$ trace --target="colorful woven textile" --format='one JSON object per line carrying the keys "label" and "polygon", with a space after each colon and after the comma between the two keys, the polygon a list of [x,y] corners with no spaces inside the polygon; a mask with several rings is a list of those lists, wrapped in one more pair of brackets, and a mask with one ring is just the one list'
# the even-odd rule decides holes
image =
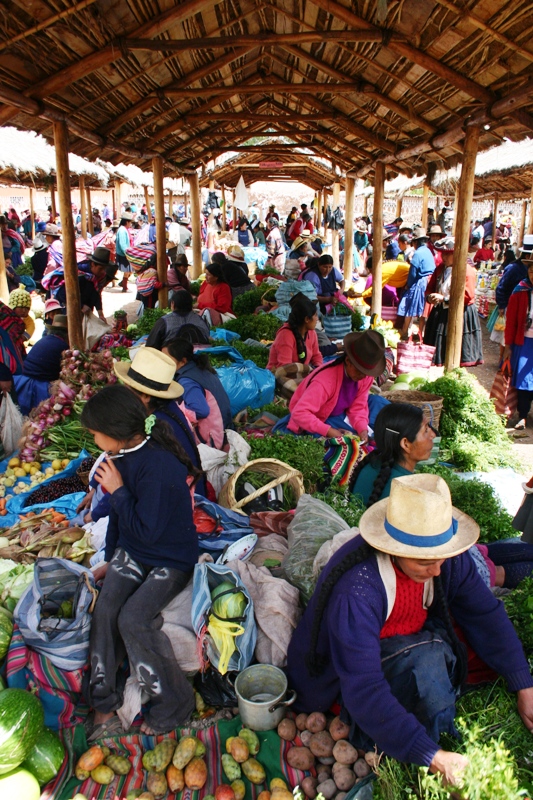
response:
{"label": "colorful woven textile", "polygon": [[360,446],[358,437],[351,435],[345,435],[339,437],[325,439],[324,469],[333,481],[341,486],[348,485],[352,472],[359,461],[365,454]]}
{"label": "colorful woven textile", "polygon": [[[100,786],[90,779],[80,783],[75,777],[71,777],[76,760],[88,748],[83,725],[61,733],[68,754],[56,779],[45,787],[40,800],[70,800],[78,791],[92,800],[109,800],[116,798],[123,800],[129,791],[136,788],[146,787],[146,773],[142,767],[142,755],[165,738],[178,738],[190,734],[195,735],[206,744],[207,751],[205,758],[208,774],[207,782],[201,791],[183,790],[182,800],[200,800],[208,794],[214,794],[217,784],[230,783],[222,771],[221,756],[225,751],[226,739],[237,734],[243,725],[239,716],[231,720],[223,720],[206,729],[197,731],[186,728],[178,730],[164,736],[148,736],[141,734],[127,735],[102,739],[99,743],[108,746],[111,750],[129,758],[133,768],[127,776],[117,776],[109,786]],[[287,765],[285,757],[291,744],[280,739],[275,731],[258,732],[261,746],[257,759],[265,768],[267,780],[264,785],[257,786],[244,779],[246,790],[245,800],[256,800],[260,792],[267,789],[271,778],[281,777],[292,787],[300,783],[307,773],[295,770]]]}

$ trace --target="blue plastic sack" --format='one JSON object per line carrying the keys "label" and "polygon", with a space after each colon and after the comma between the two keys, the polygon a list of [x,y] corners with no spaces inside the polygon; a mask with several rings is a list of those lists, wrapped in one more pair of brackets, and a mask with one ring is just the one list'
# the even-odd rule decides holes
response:
{"label": "blue plastic sack", "polygon": [[234,340],[241,338],[239,334],[235,332],[221,328],[215,328],[210,330],[211,337],[215,340],[223,340],[229,343]]}
{"label": "blue plastic sack", "polygon": [[[244,633],[235,638],[236,649],[229,660],[228,671],[240,671],[250,664],[253,658],[257,637],[257,630],[254,615],[253,601],[240,579],[228,566],[209,563],[196,564],[194,569],[191,619],[197,638],[203,635],[212,607],[211,592],[223,582],[229,581],[244,594],[248,602],[244,614],[244,618],[240,623],[244,629]],[[207,633],[205,653],[213,668],[218,670],[218,654]]]}
{"label": "blue plastic sack", "polygon": [[229,366],[222,367],[215,369],[229,398],[232,416],[249,406],[254,409],[274,401],[275,379],[273,373],[268,370],[259,368],[253,361],[245,359],[234,347],[222,345],[203,349],[202,352],[215,355],[226,355],[235,363]]}
{"label": "blue plastic sack", "polygon": [[220,526],[224,529],[218,533],[207,534],[199,533],[198,538],[200,549],[204,552],[208,552],[219,555],[225,547],[232,544],[247,535],[255,533],[250,525],[248,516],[227,509],[207,499],[201,495],[194,494],[194,506],[210,516],[213,520],[213,525],[215,529]]}

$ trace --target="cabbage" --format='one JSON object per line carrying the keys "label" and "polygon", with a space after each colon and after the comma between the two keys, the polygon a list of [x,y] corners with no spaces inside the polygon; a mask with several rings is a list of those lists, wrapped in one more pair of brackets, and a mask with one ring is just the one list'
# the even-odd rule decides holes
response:
{"label": "cabbage", "polygon": [[33,582],[34,564],[29,565],[17,565],[9,571],[0,574],[0,604],[4,605],[12,612],[16,604],[26,589]]}
{"label": "cabbage", "polygon": [[220,584],[212,591],[211,596],[213,601],[212,610],[215,615],[223,619],[235,619],[243,616],[246,608],[247,602],[245,597],[241,590],[234,593],[229,593],[236,588],[230,581],[225,581]]}

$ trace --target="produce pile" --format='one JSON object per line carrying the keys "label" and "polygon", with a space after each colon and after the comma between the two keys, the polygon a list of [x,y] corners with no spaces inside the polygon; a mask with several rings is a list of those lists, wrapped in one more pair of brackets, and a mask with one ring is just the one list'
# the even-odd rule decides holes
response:
{"label": "produce pile", "polygon": [[10,528],[3,531],[3,535],[0,539],[0,559],[10,559],[16,563],[32,564],[37,557],[62,557],[77,561],[83,561],[85,552],[80,552],[80,546],[74,549],[74,544],[86,539],[86,534],[82,527],[70,527],[65,515],[51,507],[39,513],[31,511],[24,515],[19,515],[19,521]]}
{"label": "produce pile", "polygon": [[20,457],[23,462],[33,463],[76,458],[83,448],[96,456],[100,452],[94,443],[93,436],[80,424],[80,416],[85,402],[104,386],[117,382],[113,369],[113,355],[109,349],[98,353],[87,353],[77,350],[66,350],[62,357],[62,367],[59,381],[53,383],[51,397],[41,402],[32,412],[28,421],[23,428],[23,436],[20,443]]}

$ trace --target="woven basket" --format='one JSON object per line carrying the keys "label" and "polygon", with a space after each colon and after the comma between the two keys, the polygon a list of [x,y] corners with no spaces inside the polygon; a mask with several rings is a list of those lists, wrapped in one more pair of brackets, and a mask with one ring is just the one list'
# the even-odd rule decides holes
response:
{"label": "woven basket", "polygon": [[401,403],[405,403],[416,406],[425,410],[428,416],[431,416],[428,406],[430,406],[433,412],[433,424],[435,428],[438,428],[443,405],[443,397],[422,391],[413,391],[405,390],[403,391],[396,391],[382,392],[381,396],[392,402]]}
{"label": "woven basket", "polygon": [[[285,463],[276,459],[265,458],[253,460],[240,467],[229,479],[220,491],[217,502],[224,507],[244,514],[243,506],[259,497],[280,484],[287,484],[292,488],[297,502],[305,492],[302,473]],[[236,499],[235,492],[239,478],[248,470],[258,473],[262,473],[273,478],[266,485],[256,490],[246,497],[240,500]]]}
{"label": "woven basket", "polygon": [[88,486],[89,482],[90,470],[81,470],[81,468],[76,469],[76,474],[84,486]]}

